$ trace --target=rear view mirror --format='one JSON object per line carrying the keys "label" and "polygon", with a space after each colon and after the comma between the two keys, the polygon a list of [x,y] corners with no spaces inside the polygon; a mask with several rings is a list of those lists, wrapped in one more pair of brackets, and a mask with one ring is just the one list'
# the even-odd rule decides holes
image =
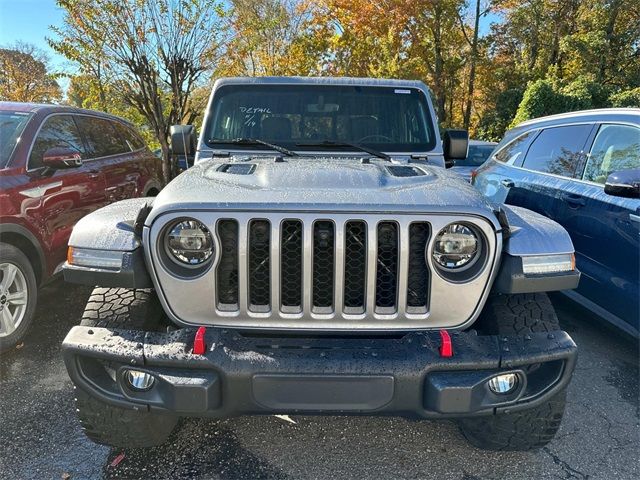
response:
{"label": "rear view mirror", "polygon": [[610,174],[607,178],[604,188],[605,193],[613,196],[631,198],[640,198],[640,168],[633,169],[621,170]]}
{"label": "rear view mirror", "polygon": [[170,127],[171,145],[172,155],[177,156],[191,156],[195,153],[196,147],[196,137],[193,125],[175,125]]}
{"label": "rear view mirror", "polygon": [[51,169],[59,169],[74,168],[82,166],[83,162],[82,161],[81,154],[76,150],[64,147],[55,147],[47,149],[43,155],[42,164]]}
{"label": "rear view mirror", "polygon": [[462,130],[449,129],[444,131],[443,146],[445,162],[445,167],[450,168],[454,166],[454,160],[461,160],[466,158],[468,154],[468,148],[469,138],[468,131]]}

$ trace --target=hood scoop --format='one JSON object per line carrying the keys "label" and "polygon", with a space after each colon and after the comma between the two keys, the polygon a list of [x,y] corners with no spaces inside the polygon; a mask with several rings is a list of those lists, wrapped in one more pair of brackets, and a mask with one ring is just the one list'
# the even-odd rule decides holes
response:
{"label": "hood scoop", "polygon": [[397,177],[412,177],[425,176],[426,174],[424,171],[416,167],[412,166],[398,165],[388,166],[387,165],[386,169],[392,176]]}
{"label": "hood scoop", "polygon": [[216,171],[223,173],[239,175],[250,175],[254,172],[256,168],[256,164],[238,163],[234,164],[232,163],[228,163],[220,166]]}

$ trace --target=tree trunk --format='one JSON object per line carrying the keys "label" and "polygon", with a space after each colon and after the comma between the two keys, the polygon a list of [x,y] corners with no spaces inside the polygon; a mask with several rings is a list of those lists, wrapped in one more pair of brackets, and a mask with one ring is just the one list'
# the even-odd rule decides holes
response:
{"label": "tree trunk", "polygon": [[160,135],[158,135],[158,139],[161,146],[162,154],[162,168],[164,180],[165,185],[169,183],[173,177],[172,170],[172,159],[170,155],[170,150],[168,141]]}
{"label": "tree trunk", "polygon": [[471,48],[471,52],[470,73],[469,80],[466,103],[463,122],[465,129],[469,129],[475,82],[476,66],[478,54],[479,21],[480,19],[480,0],[476,0],[475,19],[473,37]]}
{"label": "tree trunk", "polygon": [[443,77],[444,63],[442,49],[442,43],[441,20],[442,13],[440,5],[436,2],[434,16],[435,21],[434,34],[434,51],[435,61],[434,84],[437,100],[437,112],[439,122],[444,123],[447,117],[446,112],[446,98]]}

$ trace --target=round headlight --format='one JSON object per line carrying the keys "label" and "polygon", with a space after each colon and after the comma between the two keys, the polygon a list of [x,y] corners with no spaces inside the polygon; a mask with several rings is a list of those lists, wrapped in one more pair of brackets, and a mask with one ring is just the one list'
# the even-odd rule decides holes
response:
{"label": "round headlight", "polygon": [[214,248],[212,236],[207,227],[197,220],[181,220],[174,225],[168,230],[166,240],[166,248],[169,256],[179,264],[191,266],[197,266],[201,265],[210,259],[213,254]]}
{"label": "round headlight", "polygon": [[459,270],[471,266],[479,256],[480,246],[480,240],[472,228],[464,224],[453,223],[448,225],[439,232],[435,239],[433,250],[433,258],[437,266],[447,270]]}

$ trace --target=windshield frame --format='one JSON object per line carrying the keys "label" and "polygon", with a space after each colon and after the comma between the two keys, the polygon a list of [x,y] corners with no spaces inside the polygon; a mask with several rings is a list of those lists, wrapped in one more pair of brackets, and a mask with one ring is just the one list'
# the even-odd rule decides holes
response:
{"label": "windshield frame", "polygon": [[[212,135],[219,112],[221,97],[230,93],[240,92],[244,89],[250,90],[271,91],[279,89],[293,95],[292,91],[299,89],[306,89],[310,92],[316,93],[320,90],[326,90],[334,94],[340,89],[349,89],[377,93],[383,91],[389,95],[408,93],[416,97],[420,104],[420,114],[424,117],[423,125],[428,142],[418,143],[402,143],[356,142],[351,139],[321,138],[292,138],[288,140],[256,137],[268,142],[277,144],[296,152],[313,154],[337,152],[341,153],[348,152],[360,155],[364,153],[356,145],[357,144],[368,147],[374,150],[393,155],[423,154],[432,153],[439,147],[438,133],[434,127],[435,121],[435,113],[428,97],[428,89],[417,87],[413,81],[408,85],[392,84],[326,83],[270,83],[255,82],[249,83],[238,82],[226,83],[214,86],[208,110],[204,120],[200,143],[202,150],[229,150],[254,151],[260,146],[244,145],[238,145],[220,138],[216,138]],[[299,145],[306,143],[312,144],[321,143],[327,140],[336,144],[334,148]],[[336,112],[326,112],[328,116]],[[355,145],[349,146],[344,143],[351,143]]]}
{"label": "windshield frame", "polygon": [[[23,139],[23,135],[26,128],[33,118],[36,113],[29,111],[24,111],[9,109],[0,109],[0,116],[5,115],[16,115],[24,118],[23,123],[14,131],[9,139],[8,145],[12,145],[8,151],[5,159],[3,156],[3,151],[2,149],[3,145],[0,145],[0,168],[4,169],[11,163],[18,146]],[[0,118],[0,124],[2,121]]]}

